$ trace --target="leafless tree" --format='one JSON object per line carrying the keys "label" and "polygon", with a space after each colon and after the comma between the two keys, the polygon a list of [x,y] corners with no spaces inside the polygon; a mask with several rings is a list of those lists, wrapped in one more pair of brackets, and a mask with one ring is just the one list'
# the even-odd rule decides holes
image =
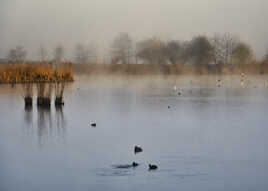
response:
{"label": "leafless tree", "polygon": [[213,38],[210,40],[211,46],[212,44],[214,54],[213,55],[214,63],[217,64],[224,64],[231,63],[232,56],[236,47],[237,47],[239,41],[238,40],[235,36],[229,33],[226,33],[222,35],[220,34],[215,34]]}
{"label": "leafless tree", "polygon": [[248,63],[252,60],[253,54],[251,47],[249,45],[242,42],[239,42],[236,46],[234,50],[233,49],[232,62],[233,62],[240,65],[243,65]]}
{"label": "leafless tree", "polygon": [[137,43],[137,56],[141,59],[151,64],[165,64],[166,60],[165,49],[165,43],[158,39],[154,38],[146,40],[142,41],[141,41]]}
{"label": "leafless tree", "polygon": [[64,54],[64,50],[63,46],[59,45],[54,49],[54,60],[57,62],[61,62],[63,60]]}
{"label": "leafless tree", "polygon": [[112,62],[114,63],[121,62],[124,64],[129,64],[132,56],[133,56],[132,41],[128,34],[126,33],[121,33],[120,35],[115,38],[112,44],[111,49],[112,47],[112,53],[111,51],[112,57]]}
{"label": "leafless tree", "polygon": [[189,55],[189,61],[198,66],[208,64],[212,61],[213,55],[213,48],[209,42],[206,36],[199,36],[194,38],[193,38],[189,45],[189,51],[188,49]]}
{"label": "leafless tree", "polygon": [[87,46],[80,44],[78,44],[75,49],[75,61],[78,63],[83,63],[96,62],[96,57],[97,57],[95,49],[91,46]]}
{"label": "leafless tree", "polygon": [[166,44],[165,49],[165,54],[167,58],[170,62],[172,64],[176,64],[178,60],[183,60],[183,48],[181,46],[180,42],[176,41],[170,41]]}
{"label": "leafless tree", "polygon": [[47,60],[48,52],[46,48],[42,45],[41,45],[38,50],[38,55],[40,59],[41,62],[42,60],[42,62],[46,60]]}
{"label": "leafless tree", "polygon": [[16,62],[21,62],[25,61],[27,53],[22,46],[18,46],[14,49],[11,49],[8,54],[7,58],[9,61]]}
{"label": "leafless tree", "polygon": [[268,63],[268,51],[267,49],[266,53],[263,58],[263,61]]}

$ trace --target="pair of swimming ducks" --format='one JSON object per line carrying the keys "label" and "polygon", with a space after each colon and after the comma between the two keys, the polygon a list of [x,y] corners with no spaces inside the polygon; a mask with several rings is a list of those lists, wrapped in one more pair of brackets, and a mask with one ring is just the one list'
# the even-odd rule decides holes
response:
{"label": "pair of swimming ducks", "polygon": [[[137,146],[134,147],[134,152],[135,154],[143,151],[143,149],[141,147]],[[156,170],[158,168],[157,165],[153,164],[149,164],[149,170]],[[137,167],[139,164],[134,161],[132,164],[133,167]]]}

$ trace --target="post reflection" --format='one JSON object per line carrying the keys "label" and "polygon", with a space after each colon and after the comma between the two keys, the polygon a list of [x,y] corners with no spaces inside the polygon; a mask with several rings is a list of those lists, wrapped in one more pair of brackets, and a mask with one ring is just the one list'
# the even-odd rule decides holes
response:
{"label": "post reflection", "polygon": [[31,136],[36,137],[39,144],[39,146],[43,146],[49,142],[53,141],[63,141],[65,136],[66,130],[66,126],[67,124],[64,115],[64,108],[60,106],[59,107],[55,107],[55,109],[51,107],[37,107],[36,109],[32,107],[25,107],[24,112],[24,118],[25,126],[27,130],[27,134]]}
{"label": "post reflection", "polygon": [[58,132],[58,134],[60,137],[61,135],[63,139],[64,138],[63,135],[65,134],[66,128],[65,129],[66,125],[66,121],[64,117],[63,107],[61,104],[60,106],[56,106],[55,108],[56,124],[56,128]]}
{"label": "post reflection", "polygon": [[24,118],[25,122],[28,126],[32,126],[33,124],[33,110],[32,105],[25,105],[24,112],[25,110],[24,114]]}
{"label": "post reflection", "polygon": [[42,107],[37,107],[37,132],[39,143],[41,146],[45,143],[47,138],[51,135],[52,132],[51,132],[53,128],[52,125],[51,111],[50,108]]}

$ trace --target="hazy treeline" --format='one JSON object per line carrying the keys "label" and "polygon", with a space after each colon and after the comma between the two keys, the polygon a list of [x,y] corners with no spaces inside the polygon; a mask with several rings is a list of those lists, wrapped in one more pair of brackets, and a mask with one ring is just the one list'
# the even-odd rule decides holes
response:
{"label": "hazy treeline", "polygon": [[209,37],[202,35],[194,37],[189,41],[183,41],[175,40],[165,41],[155,38],[146,39],[135,43],[133,43],[130,37],[125,33],[121,33],[114,41],[112,47],[112,63],[139,63],[162,64],[186,64],[186,63],[195,65],[216,64],[247,64],[256,59],[250,45],[231,34],[228,33],[224,34],[217,34],[212,37]]}
{"label": "hazy treeline", "polygon": [[[246,70],[246,68],[252,68],[257,67],[255,73],[266,73],[268,58],[268,52],[262,60],[257,61],[251,46],[247,43],[242,41],[237,37],[229,33],[221,34],[215,34],[214,36],[210,37],[203,35],[193,37],[192,39],[188,41],[172,40],[166,41],[156,38],[150,38],[135,42],[132,39],[127,33],[122,33],[116,36],[110,47],[109,58],[105,60],[98,57],[96,49],[92,46],[80,44],[77,44],[74,49],[72,62],[82,65],[87,65],[91,64],[91,68],[95,67],[95,70],[100,70],[101,66],[96,66],[96,64],[116,64],[119,66],[105,66],[110,69],[114,70],[119,67],[123,68],[136,68],[136,70],[142,69],[141,65],[147,64],[142,68],[144,69],[150,67],[152,68],[163,69],[168,73],[171,69],[177,71],[174,73],[183,73],[183,68],[194,68],[194,71],[198,73],[203,73],[204,70],[209,70],[213,73],[217,72],[220,73],[228,69],[230,73],[235,70]],[[37,52],[40,62],[49,61],[61,62],[66,61],[65,56],[65,50],[62,45],[58,45],[52,52],[52,56],[48,57],[48,52],[45,47],[41,46]],[[18,46],[15,48],[10,50],[7,59],[10,62],[26,62],[27,51],[22,46]],[[126,67],[123,65],[133,65],[136,64],[140,66],[130,66]]]}

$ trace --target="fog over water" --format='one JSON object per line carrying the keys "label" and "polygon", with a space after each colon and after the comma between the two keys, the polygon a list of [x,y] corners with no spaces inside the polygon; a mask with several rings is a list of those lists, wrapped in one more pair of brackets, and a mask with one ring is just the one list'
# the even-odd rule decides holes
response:
{"label": "fog over water", "polygon": [[98,51],[103,55],[108,52],[110,43],[117,34],[121,32],[127,32],[135,41],[154,36],[158,37],[164,40],[174,39],[189,40],[193,36],[201,34],[212,35],[215,33],[219,33],[229,32],[239,36],[243,40],[251,44],[257,56],[262,57],[267,49],[268,43],[267,37],[268,27],[266,24],[268,0],[257,0],[253,1],[249,0],[201,0],[197,1],[191,0],[182,0],[178,1],[172,0],[112,0],[108,1],[102,0],[48,0],[44,1],[40,0],[0,0],[0,57],[5,57],[9,49],[17,45],[24,46],[28,51],[28,56],[32,58],[36,57],[36,49],[41,44],[45,46],[50,50],[60,43],[66,48],[67,57],[72,58],[74,46],[79,42],[91,44],[98,47]]}
{"label": "fog over water", "polygon": [[[222,76],[223,87],[216,87],[216,76],[170,76],[166,78],[162,76],[126,77],[77,76],[74,83],[66,85],[64,96],[65,105],[59,109],[52,104],[50,109],[37,107],[35,100],[32,108],[24,107],[24,103],[20,93],[23,88],[19,85],[0,85],[0,191],[56,191],[60,190],[69,191],[107,190],[112,191],[125,190],[130,191],[139,190],[170,191],[177,190],[222,191],[231,190],[242,191],[246,190],[263,191],[267,190],[268,155],[266,146],[268,142],[267,116],[268,108],[268,89],[265,85],[268,76],[249,76],[250,82],[247,87],[240,87],[240,76]],[[155,171],[148,171],[148,163],[157,164],[159,168]],[[135,154],[133,149],[136,144],[141,145],[143,152]],[[137,168],[126,168],[134,161],[140,164]],[[96,127],[90,127],[92,122],[97,123]],[[176,91],[173,86],[178,86]],[[177,91],[182,92],[179,96]]]}

